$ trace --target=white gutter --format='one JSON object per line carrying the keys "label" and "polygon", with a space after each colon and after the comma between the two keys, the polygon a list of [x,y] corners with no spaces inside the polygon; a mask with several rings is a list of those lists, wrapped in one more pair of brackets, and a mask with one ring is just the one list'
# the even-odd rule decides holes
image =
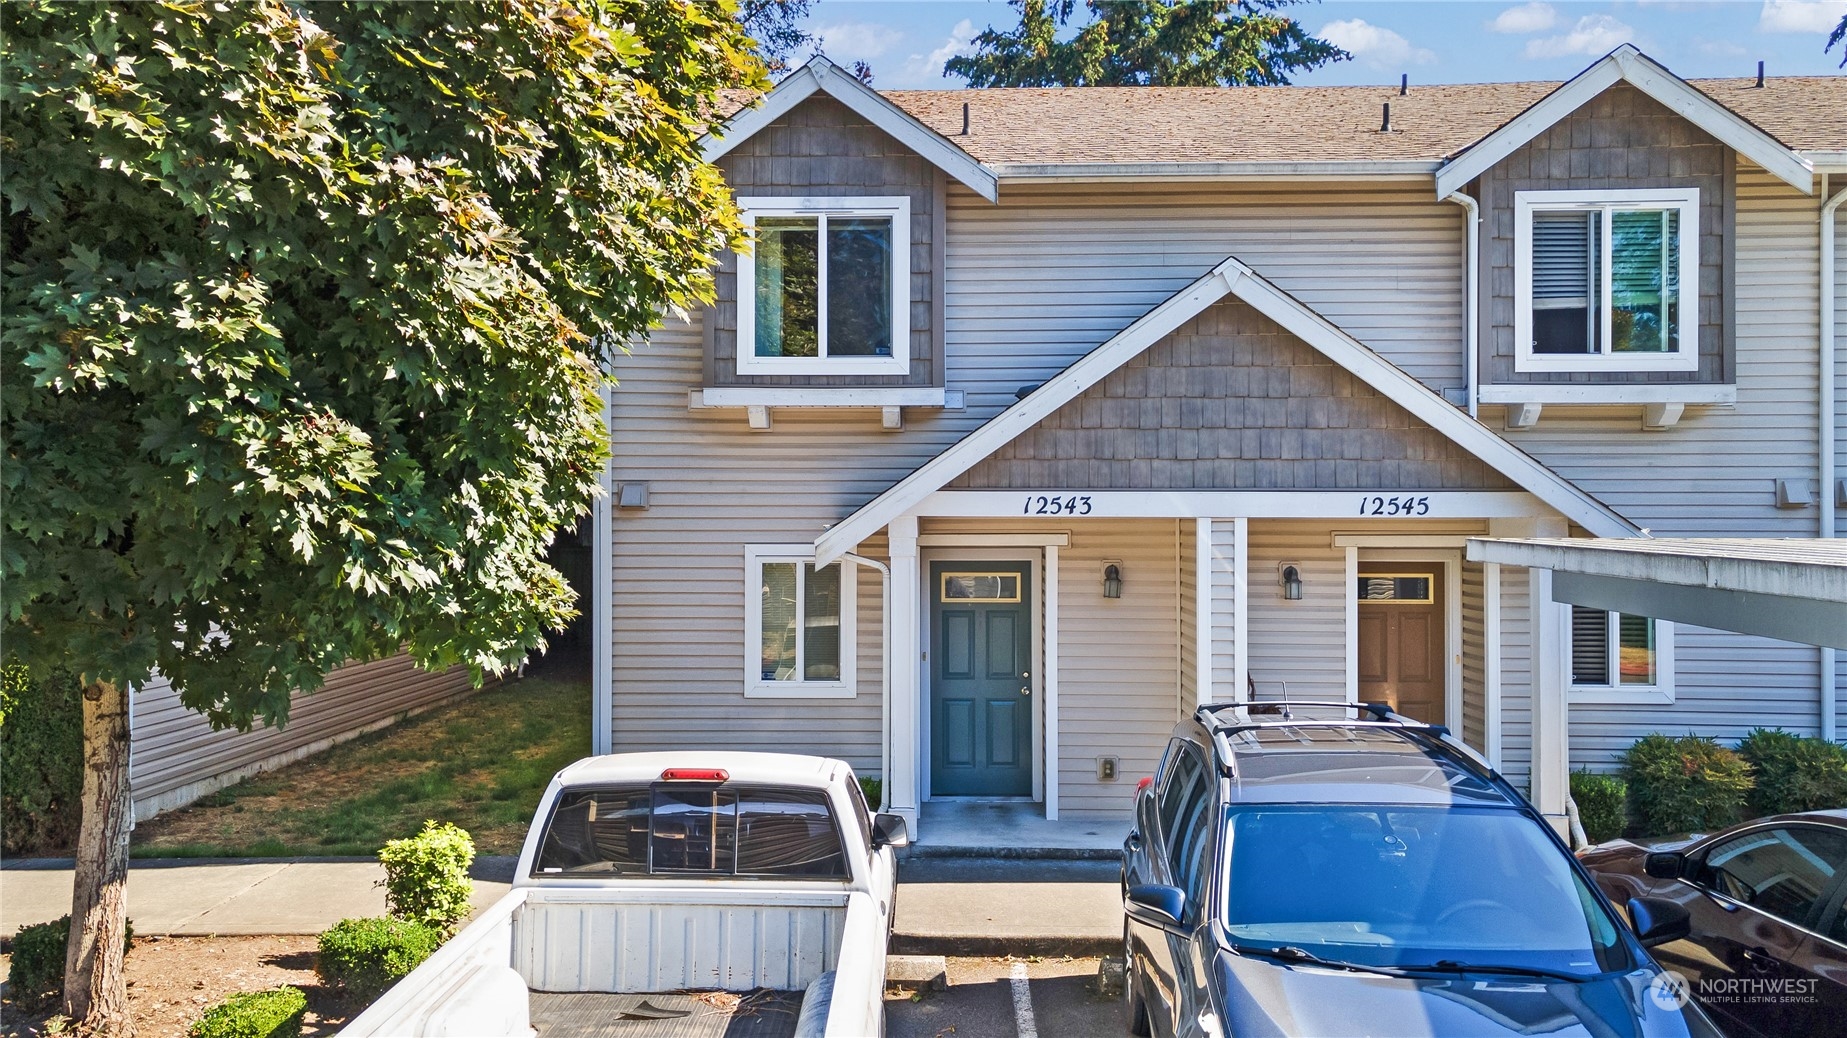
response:
{"label": "white gutter", "polygon": [[[1847,197],[1845,188],[1824,203],[1820,214],[1819,395],[1819,441],[1820,509],[1819,536],[1826,539],[1836,537],[1836,352],[1835,301],[1836,265],[1836,213]],[[1837,698],[1838,694],[1836,649],[1823,646],[1820,651],[1820,729],[1823,738],[1832,741],[1836,738]],[[1829,178],[1825,173],[1822,179],[1822,197],[1827,198]]]}
{"label": "white gutter", "polygon": [[886,564],[851,553],[845,553],[840,557],[859,565],[875,569],[880,573],[882,584],[881,637],[882,658],[881,667],[881,734],[880,741],[881,755],[880,772],[881,804],[874,805],[874,811],[884,813],[889,803],[890,717],[889,699],[891,664],[891,580],[890,569]]}
{"label": "white gutter", "polygon": [[1273,160],[1265,161],[1184,162],[1031,163],[990,164],[987,168],[1003,181],[1019,182],[1207,180],[1260,178],[1329,179],[1352,177],[1429,178],[1443,163],[1433,160]]}
{"label": "white gutter", "polygon": [[1479,356],[1478,352],[1479,312],[1479,273],[1480,209],[1476,200],[1460,191],[1447,195],[1445,200],[1463,207],[1466,213],[1464,330],[1466,409],[1471,418],[1478,418],[1478,404]]}

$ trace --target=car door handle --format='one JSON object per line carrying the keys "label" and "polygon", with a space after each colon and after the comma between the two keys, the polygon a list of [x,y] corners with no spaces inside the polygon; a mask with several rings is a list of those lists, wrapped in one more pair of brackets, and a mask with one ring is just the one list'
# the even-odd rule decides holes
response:
{"label": "car door handle", "polygon": [[1138,831],[1132,831],[1128,835],[1126,842],[1129,848],[1134,851],[1140,851],[1143,846],[1143,841]]}
{"label": "car door handle", "polygon": [[1744,951],[1741,956],[1752,969],[1760,973],[1766,973],[1776,968],[1779,964],[1778,960],[1772,956],[1766,948],[1760,947],[1754,947]]}

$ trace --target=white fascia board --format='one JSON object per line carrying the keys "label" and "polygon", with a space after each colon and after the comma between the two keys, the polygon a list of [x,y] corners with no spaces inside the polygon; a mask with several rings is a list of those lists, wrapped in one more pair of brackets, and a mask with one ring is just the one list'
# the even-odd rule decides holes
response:
{"label": "white fascia board", "polygon": [[1314,180],[1358,177],[1423,179],[1435,173],[1443,163],[1435,160],[1400,160],[1310,161],[1296,161],[1055,163],[1037,164],[996,164],[989,167],[1003,182],[1043,183],[1109,181],[1152,182],[1239,179],[1287,179]]}
{"label": "white fascia board", "polygon": [[1440,198],[1458,190],[1619,81],[1624,80],[1805,194],[1813,193],[1813,167],[1810,162],[1642,54],[1632,45],[1625,43],[1439,169],[1436,175],[1436,194]]}
{"label": "white fascia board", "polygon": [[723,126],[700,139],[705,160],[712,163],[819,91],[826,93],[992,203],[998,199],[998,183],[995,174],[958,147],[819,54],[768,92],[757,107],[741,111]]}
{"label": "white fascia board", "polygon": [[1034,425],[1226,295],[1240,279],[1250,274],[1249,269],[1235,259],[1228,259],[1157,306],[1030,394],[918,469],[822,535],[815,541],[817,565],[823,565],[854,549],[865,538]]}
{"label": "white fascia board", "polygon": [[1847,172],[1847,151],[1829,151],[1807,150],[1796,153],[1809,163],[1817,173],[1836,173]]}
{"label": "white fascia board", "polygon": [[1446,401],[1432,389],[1400,369],[1255,273],[1240,280],[1233,288],[1235,294],[1293,334],[1571,520],[1600,537],[1638,537],[1640,529]]}

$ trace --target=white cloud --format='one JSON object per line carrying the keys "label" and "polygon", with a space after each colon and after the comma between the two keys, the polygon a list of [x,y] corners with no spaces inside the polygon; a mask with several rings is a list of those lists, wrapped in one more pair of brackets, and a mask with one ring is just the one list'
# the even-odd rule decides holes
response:
{"label": "white cloud", "polygon": [[849,22],[818,28],[814,33],[821,49],[837,62],[869,59],[882,55],[903,38],[902,33],[886,26],[860,22]]}
{"label": "white cloud", "polygon": [[943,67],[946,61],[953,57],[966,55],[972,52],[972,41],[976,31],[970,19],[962,19],[953,28],[943,44],[926,55],[912,54],[903,67],[901,74],[906,82],[924,86],[942,86]]}
{"label": "white cloud", "polygon": [[1527,34],[1549,30],[1557,24],[1557,10],[1549,3],[1536,0],[1528,3],[1502,11],[1488,26],[1491,31],[1512,34]]}
{"label": "white cloud", "polygon": [[1699,51],[1705,54],[1720,57],[1745,57],[1751,52],[1745,47],[1729,40],[1699,40],[1697,44]]}
{"label": "white cloud", "polygon": [[1775,33],[1825,33],[1831,31],[1847,13],[1847,0],[1764,0],[1758,24],[1759,31]]}
{"label": "white cloud", "polygon": [[1554,36],[1529,40],[1523,51],[1525,58],[1550,58],[1574,55],[1601,56],[1633,38],[1635,32],[1629,26],[1609,15],[1598,14],[1581,17],[1569,32]]}
{"label": "white cloud", "polygon": [[1407,39],[1395,32],[1369,23],[1359,18],[1332,22],[1320,29],[1317,36],[1349,52],[1363,65],[1375,68],[1398,69],[1411,64],[1428,64],[1436,61],[1436,54],[1428,49],[1414,46]]}

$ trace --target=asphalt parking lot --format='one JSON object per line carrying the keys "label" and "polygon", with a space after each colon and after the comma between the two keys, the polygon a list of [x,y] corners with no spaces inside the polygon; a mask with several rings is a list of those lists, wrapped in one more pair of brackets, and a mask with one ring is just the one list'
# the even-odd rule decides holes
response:
{"label": "asphalt parking lot", "polygon": [[889,1038],[1050,1038],[1128,1035],[1118,998],[1099,996],[1096,986],[1098,958],[1034,958],[951,958],[947,961],[949,986],[942,990],[888,996],[887,1031]]}

